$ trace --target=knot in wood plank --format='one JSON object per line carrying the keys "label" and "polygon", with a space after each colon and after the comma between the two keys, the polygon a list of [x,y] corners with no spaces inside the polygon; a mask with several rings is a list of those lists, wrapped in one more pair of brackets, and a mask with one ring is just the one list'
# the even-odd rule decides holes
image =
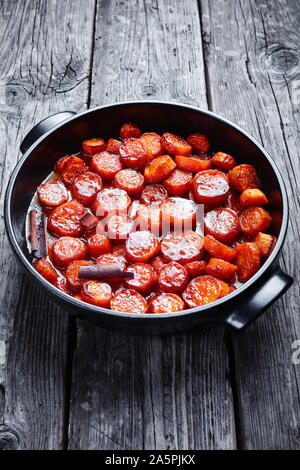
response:
{"label": "knot in wood plank", "polygon": [[0,426],[0,451],[3,450],[17,450],[19,447],[19,438],[16,431],[13,429],[5,425],[1,425],[3,426]]}
{"label": "knot in wood plank", "polygon": [[267,55],[265,59],[265,65],[269,73],[275,78],[281,79],[288,78],[293,78],[299,71],[299,51],[295,48],[291,46],[279,45],[273,45],[271,49],[268,50]]}

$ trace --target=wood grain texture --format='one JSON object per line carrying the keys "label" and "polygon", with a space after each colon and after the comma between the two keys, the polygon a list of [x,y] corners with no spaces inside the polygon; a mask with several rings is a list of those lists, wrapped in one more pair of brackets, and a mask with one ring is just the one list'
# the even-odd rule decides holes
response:
{"label": "wood grain texture", "polygon": [[283,0],[271,2],[266,0],[244,0],[236,1],[214,0],[202,0],[200,6],[205,48],[205,61],[212,109],[239,124],[259,140],[269,152],[282,171],[287,187],[291,215],[288,233],[281,259],[281,266],[296,279],[293,287],[265,315],[242,334],[232,336],[236,375],[236,387],[239,421],[237,425],[238,443],[240,447],[248,449],[300,449],[300,367],[292,364],[292,342],[300,337],[299,288],[299,169],[299,163],[300,59],[300,36],[299,32],[300,10],[298,0]]}
{"label": "wood grain texture", "polygon": [[[0,36],[1,40],[0,61],[0,111],[1,215],[5,188],[10,174],[18,159],[20,141],[32,126],[48,115],[66,109],[79,110],[87,106],[94,9],[93,0],[83,2],[61,1],[6,0],[0,3]],[[0,448],[41,449],[58,449],[64,447],[67,411],[66,388],[69,325],[67,316],[53,304],[28,281],[24,278],[9,248],[1,218],[0,239],[0,257],[2,278],[0,288]]]}
{"label": "wood grain texture", "polygon": [[[78,325],[78,339],[74,357],[71,395],[69,449],[226,449],[235,447],[234,421],[231,389],[228,371],[228,357],[223,328],[204,327],[191,333],[162,337],[134,337],[119,333],[94,328],[81,321]],[[199,14],[196,1],[171,1],[157,2],[148,0],[127,2],[111,1],[98,1],[92,74],[91,106],[103,103],[129,99],[169,99],[207,107]]]}

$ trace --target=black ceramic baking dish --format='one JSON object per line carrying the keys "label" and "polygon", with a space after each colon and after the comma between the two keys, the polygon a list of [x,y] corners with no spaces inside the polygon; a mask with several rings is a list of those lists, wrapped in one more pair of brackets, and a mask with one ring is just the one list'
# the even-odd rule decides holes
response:
{"label": "black ceramic baking dish", "polygon": [[[5,202],[5,222],[9,241],[16,256],[33,280],[38,283],[53,300],[68,312],[85,318],[89,321],[104,326],[122,329],[134,333],[169,333],[190,328],[204,322],[211,321],[228,324],[236,329],[241,329],[247,326],[255,319],[290,287],[293,281],[291,277],[283,272],[278,264],[278,257],[284,241],[288,222],[288,206],[286,190],[283,179],[276,165],[264,149],[250,136],[237,126],[213,113],[190,106],[174,103],[173,102],[129,102],[106,105],[77,114],[70,112],[59,113],[46,119],[33,128],[22,143],[21,150],[24,154],[13,171],[6,191]],[[268,195],[277,193],[276,212],[280,211],[282,218],[280,226],[273,233],[279,238],[273,251],[257,273],[247,282],[229,295],[208,305],[171,314],[147,314],[121,313],[83,303],[58,290],[37,273],[33,266],[25,241],[24,224],[29,204],[37,187],[52,170],[56,161],[63,155],[79,151],[82,140],[95,136],[105,137],[118,136],[119,129],[124,122],[132,122],[138,125],[143,131],[172,132],[185,136],[198,131],[208,134],[214,149],[223,151],[233,155],[239,163],[252,163],[258,171],[264,192]]]}

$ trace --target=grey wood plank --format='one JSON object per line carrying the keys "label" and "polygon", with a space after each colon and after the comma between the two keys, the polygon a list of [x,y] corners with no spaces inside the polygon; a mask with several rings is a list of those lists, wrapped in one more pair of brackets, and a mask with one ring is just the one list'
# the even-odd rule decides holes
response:
{"label": "grey wood plank", "polygon": [[236,373],[236,390],[238,399],[239,421],[237,430],[239,446],[248,449],[299,449],[300,393],[300,367],[292,363],[292,342],[300,337],[299,288],[299,158],[298,152],[300,131],[299,118],[300,74],[299,35],[300,7],[298,0],[282,0],[278,1],[254,0],[227,1],[223,0],[201,0],[201,14],[205,47],[205,60],[210,89],[211,109],[238,123],[263,143],[282,171],[288,189],[290,209],[290,224],[280,264],[295,278],[295,283],[288,293],[259,320],[245,332],[232,338]]}
{"label": "grey wood plank", "polygon": [[[228,357],[223,328],[207,326],[191,333],[162,337],[136,337],[92,327],[79,320],[78,325],[78,339],[73,362],[73,377],[71,393],[69,449],[226,449],[235,447],[234,418],[231,388],[228,371]],[[199,14],[196,1],[140,1],[120,2],[114,1],[98,1],[91,95],[91,106],[126,99],[171,99],[207,107]]]}
{"label": "grey wood plank", "polygon": [[[67,109],[79,110],[87,106],[94,11],[94,0],[75,2],[54,0],[28,1],[5,0],[0,3],[0,109],[1,215],[4,193],[9,176],[19,157],[19,145],[22,138],[33,125],[45,117],[59,111]],[[68,348],[69,326],[68,317],[25,279],[9,248],[1,218],[0,237],[1,241],[0,326],[0,448],[41,449],[61,449],[65,444],[68,403],[66,399],[66,384],[68,364]]]}

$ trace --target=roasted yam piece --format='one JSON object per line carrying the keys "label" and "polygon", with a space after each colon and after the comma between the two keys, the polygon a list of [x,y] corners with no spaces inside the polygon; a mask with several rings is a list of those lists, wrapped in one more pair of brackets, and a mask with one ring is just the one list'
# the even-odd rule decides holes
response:
{"label": "roasted yam piece", "polygon": [[89,280],[84,282],[83,282],[81,290],[81,298],[86,302],[96,306],[104,308],[109,308],[112,297],[112,290],[109,284],[101,281],[95,280]]}
{"label": "roasted yam piece", "polygon": [[107,218],[106,231],[107,237],[111,240],[126,240],[131,232],[134,230],[134,221],[125,214],[120,214],[118,215],[111,215]]}
{"label": "roasted yam piece", "polygon": [[240,216],[240,221],[241,229],[245,234],[253,236],[259,232],[265,232],[270,225],[272,219],[269,213],[264,209],[260,207],[250,207],[243,212]]}
{"label": "roasted yam piece", "polygon": [[206,268],[207,264],[206,261],[202,260],[198,261],[195,261],[185,264],[185,268],[187,269],[189,276],[191,279],[197,277],[206,273]]}
{"label": "roasted yam piece", "polygon": [[276,237],[266,233],[259,232],[252,241],[258,246],[261,258],[265,258],[269,256],[271,253],[276,243],[277,239]]}
{"label": "roasted yam piece", "polygon": [[239,234],[241,229],[240,224],[239,218],[237,217],[236,213],[229,209],[219,208],[220,209],[215,209],[208,212],[207,213],[204,219],[204,224],[205,234],[212,235],[220,241],[224,243],[232,243],[236,239]]}
{"label": "roasted yam piece", "polygon": [[213,156],[211,160],[211,164],[218,169],[227,172],[233,169],[237,164],[235,160],[232,156],[222,152],[218,152],[213,155]]}
{"label": "roasted yam piece", "polygon": [[133,169],[123,169],[116,174],[114,180],[115,187],[120,188],[126,191],[130,195],[134,195],[138,194],[142,191],[144,184],[144,179],[143,175],[139,172]]}
{"label": "roasted yam piece", "polygon": [[154,234],[149,231],[141,231],[137,232],[130,233],[128,238],[126,242],[126,258],[133,263],[138,262],[146,262],[152,257],[156,255],[159,251],[160,246],[159,242],[157,238]]}
{"label": "roasted yam piece", "polygon": [[68,192],[65,186],[62,181],[49,181],[42,184],[38,187],[37,192],[38,198],[41,204],[48,207],[56,207],[68,201]]}
{"label": "roasted yam piece", "polygon": [[71,187],[77,177],[88,170],[88,168],[84,162],[81,158],[75,156],[71,156],[66,162],[63,166],[62,172],[62,176],[63,180],[68,187]]}
{"label": "roasted yam piece", "polygon": [[209,156],[199,156],[193,155],[187,156],[177,155],[173,158],[178,168],[184,171],[194,173],[198,173],[198,172],[210,169],[211,165],[211,160]]}
{"label": "roasted yam piece", "polygon": [[58,277],[58,274],[47,257],[43,257],[43,258],[36,260],[35,264],[34,265],[35,269],[50,283],[55,285],[56,282]]}
{"label": "roasted yam piece", "polygon": [[188,231],[183,233],[171,233],[164,237],[161,243],[161,251],[163,258],[167,261],[175,261],[181,264],[185,264],[193,261],[201,259],[204,251],[203,242],[202,237],[195,232],[191,231]]}
{"label": "roasted yam piece", "polygon": [[254,188],[256,189],[248,189],[244,190],[240,196],[239,200],[242,207],[244,208],[254,206],[263,206],[267,204],[268,200],[265,195],[261,190]]}
{"label": "roasted yam piece", "polygon": [[101,138],[93,138],[85,140],[82,143],[82,149],[85,154],[92,155],[103,151],[105,147],[105,141]]}
{"label": "roasted yam piece", "polygon": [[168,193],[166,189],[162,185],[158,184],[151,184],[146,186],[143,190],[141,194],[140,201],[142,204],[151,205],[160,205],[164,203],[168,198]]}
{"label": "roasted yam piece", "polygon": [[193,182],[193,190],[195,198],[199,203],[210,205],[216,205],[223,204],[227,198],[230,190],[227,176],[222,172],[218,170],[205,170],[207,171],[202,171],[195,175]]}
{"label": "roasted yam piece", "polygon": [[149,303],[149,309],[150,313],[170,313],[184,310],[184,303],[182,299],[177,295],[173,293],[161,293],[156,295],[152,298]]}
{"label": "roasted yam piece", "polygon": [[162,220],[162,213],[161,206],[155,205],[151,205],[139,204],[138,213],[138,217],[135,221],[138,229],[143,231],[144,230],[149,231],[157,236],[159,236],[161,232]]}
{"label": "roasted yam piece", "polygon": [[121,127],[120,131],[120,135],[123,140],[130,138],[137,138],[141,136],[141,131],[138,126],[135,125],[131,123],[126,123]]}
{"label": "roasted yam piece", "polygon": [[234,276],[236,271],[238,270],[237,266],[221,259],[214,258],[210,258],[210,259],[207,265],[206,272],[208,274],[213,275],[218,278],[224,280],[228,282],[232,282]]}
{"label": "roasted yam piece", "polygon": [[144,143],[141,139],[133,139],[131,138],[126,140],[120,145],[119,149],[119,153],[124,165],[130,168],[137,169],[141,169],[145,167],[152,159],[151,155],[149,156],[147,149]]}
{"label": "roasted yam piece", "polygon": [[111,242],[104,234],[96,233],[89,238],[88,237],[87,244],[87,248],[89,253],[91,257],[96,258],[102,255],[102,254],[109,253],[111,250]]}
{"label": "roasted yam piece", "polygon": [[236,255],[234,261],[238,268],[237,272],[238,280],[241,282],[245,282],[251,278],[260,268],[260,254],[259,249],[256,243],[245,242],[241,244],[236,247]]}
{"label": "roasted yam piece", "polygon": [[53,261],[55,265],[61,267],[65,267],[72,261],[78,260],[82,260],[86,259],[88,254],[86,244],[81,240],[77,238],[71,237],[62,237],[57,240],[53,246],[52,251],[52,255]]}
{"label": "roasted yam piece", "polygon": [[163,180],[163,184],[171,196],[181,196],[188,192],[192,179],[192,174],[190,173],[184,172],[176,168],[169,174],[169,176]]}
{"label": "roasted yam piece", "polygon": [[115,155],[105,151],[94,155],[91,161],[91,166],[92,170],[106,180],[112,180],[115,176],[124,166],[119,156],[120,155]]}
{"label": "roasted yam piece", "polygon": [[216,258],[222,259],[229,262],[235,257],[235,249],[221,242],[211,235],[206,235],[204,238],[204,247],[207,252],[212,256]]}
{"label": "roasted yam piece", "polygon": [[157,134],[153,132],[149,132],[143,134],[140,139],[143,143],[147,150],[148,154],[151,158],[151,159],[156,157],[162,154],[163,153],[163,149],[161,143],[161,137]]}
{"label": "roasted yam piece", "polygon": [[111,301],[111,309],[115,311],[130,313],[148,313],[148,305],[146,301],[136,290],[132,289],[119,289],[116,293]]}
{"label": "roasted yam piece", "polygon": [[80,221],[81,217],[86,213],[86,209],[78,202],[73,200],[55,208],[51,214],[48,219],[48,229],[55,234],[59,236],[80,236],[83,231]]}
{"label": "roasted yam piece", "polygon": [[59,174],[59,175],[63,175],[62,174],[64,167],[69,159],[72,157],[70,156],[66,156],[59,159],[55,166],[55,172]]}
{"label": "roasted yam piece", "polygon": [[166,152],[171,154],[174,155],[181,155],[185,156],[190,155],[192,148],[190,144],[184,139],[172,133],[164,133],[161,138],[161,143],[163,148]]}
{"label": "roasted yam piece", "polygon": [[176,262],[172,262],[164,265],[160,270],[158,276],[159,287],[163,292],[178,293],[182,292],[185,288],[188,282],[189,277],[188,272],[186,268],[180,264]]}
{"label": "roasted yam piece", "polygon": [[205,134],[194,133],[187,138],[187,142],[191,145],[193,152],[198,153],[200,154],[205,153],[209,150],[210,146],[210,142]]}
{"label": "roasted yam piece", "polygon": [[79,292],[84,281],[78,277],[79,266],[83,266],[90,265],[93,263],[91,261],[85,260],[76,260],[69,263],[66,270],[66,278],[69,285],[72,289]]}
{"label": "roasted yam piece", "polygon": [[156,274],[153,268],[149,264],[143,263],[136,263],[131,265],[127,269],[127,271],[134,273],[134,278],[130,279],[126,279],[125,283],[127,287],[132,288],[139,292],[139,293],[144,294],[148,293],[151,288],[154,284],[156,280]]}
{"label": "roasted yam piece", "polygon": [[100,176],[92,172],[86,172],[76,178],[74,182],[72,187],[72,191],[73,197],[85,206],[90,207],[94,201],[98,192],[102,189],[102,180]]}
{"label": "roasted yam piece", "polygon": [[248,189],[252,189],[259,188],[259,182],[257,174],[255,169],[252,165],[246,164],[241,165],[237,166],[230,171],[230,183],[233,188],[240,192],[242,192]]}
{"label": "roasted yam piece", "polygon": [[185,290],[182,295],[183,299],[190,308],[205,305],[214,301],[230,293],[229,285],[225,282],[211,275],[204,275],[198,277],[194,279],[190,282]]}
{"label": "roasted yam piece", "polygon": [[145,181],[149,184],[154,183],[158,183],[163,180],[175,169],[176,165],[170,156],[166,155],[162,155],[157,157],[145,168],[144,173]]}

